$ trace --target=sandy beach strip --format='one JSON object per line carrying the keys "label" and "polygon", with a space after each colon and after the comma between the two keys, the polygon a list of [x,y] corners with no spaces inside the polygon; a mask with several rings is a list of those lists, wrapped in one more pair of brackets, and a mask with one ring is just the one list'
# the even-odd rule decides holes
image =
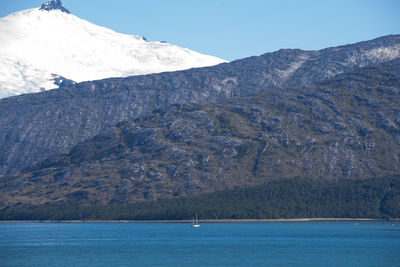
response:
{"label": "sandy beach strip", "polygon": [[[295,218],[293,219],[210,219],[198,220],[202,223],[231,223],[254,222],[299,222],[322,221],[385,221],[384,219],[366,218]],[[0,223],[192,223],[192,220],[3,220],[5,221],[0,221]],[[391,221],[399,221],[400,217],[395,219],[391,219]]]}

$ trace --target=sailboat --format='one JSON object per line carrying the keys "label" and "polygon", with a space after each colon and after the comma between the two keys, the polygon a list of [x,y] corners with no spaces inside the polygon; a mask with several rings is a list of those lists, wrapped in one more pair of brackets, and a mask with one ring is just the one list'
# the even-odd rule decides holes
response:
{"label": "sailboat", "polygon": [[200,227],[200,225],[198,222],[197,212],[196,215],[195,220],[193,217],[193,221],[191,226],[194,227]]}

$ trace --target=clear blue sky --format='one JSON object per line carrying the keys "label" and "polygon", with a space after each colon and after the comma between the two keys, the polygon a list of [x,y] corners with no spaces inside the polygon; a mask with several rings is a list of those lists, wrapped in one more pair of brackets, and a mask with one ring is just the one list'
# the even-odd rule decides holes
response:
{"label": "clear blue sky", "polygon": [[[230,61],[241,58],[270,52],[283,48],[318,49],[372,39],[384,35],[400,33],[400,0],[334,0],[330,1],[320,0],[279,0],[274,1],[260,0],[104,0],[63,0],[63,5],[77,16],[99,25],[107,27],[119,32],[145,36],[149,40],[162,40],[203,53],[213,55]],[[16,11],[40,6],[45,0],[0,0],[0,18]]]}

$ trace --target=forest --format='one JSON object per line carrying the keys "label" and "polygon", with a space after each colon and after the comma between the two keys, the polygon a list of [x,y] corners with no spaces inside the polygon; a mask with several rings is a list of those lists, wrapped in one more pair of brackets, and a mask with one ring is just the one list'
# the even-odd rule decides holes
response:
{"label": "forest", "polygon": [[273,180],[261,185],[244,188],[237,187],[217,192],[183,198],[167,199],[161,199],[153,201],[144,201],[121,205],[84,205],[77,203],[52,203],[36,206],[24,206],[9,208],[0,211],[0,220],[176,220],[191,219],[196,212],[201,219],[247,219],[324,218],[370,218],[387,219],[400,218],[400,176],[389,176],[379,179],[350,180],[338,181],[315,180],[297,177],[298,178]]}

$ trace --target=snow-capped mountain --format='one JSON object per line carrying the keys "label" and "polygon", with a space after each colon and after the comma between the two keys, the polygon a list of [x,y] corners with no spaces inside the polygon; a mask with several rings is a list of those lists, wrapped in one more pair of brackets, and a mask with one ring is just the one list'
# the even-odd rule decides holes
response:
{"label": "snow-capped mountain", "polygon": [[142,36],[121,34],[107,28],[95,25],[73,15],[61,4],[60,0],[54,0],[45,4],[40,8],[35,8],[17,12],[0,19],[0,98],[21,94],[41,91],[56,88],[63,82],[79,82],[114,77],[121,77],[186,69],[196,67],[212,66],[226,61],[215,57],[203,54],[165,42],[148,42]]}

